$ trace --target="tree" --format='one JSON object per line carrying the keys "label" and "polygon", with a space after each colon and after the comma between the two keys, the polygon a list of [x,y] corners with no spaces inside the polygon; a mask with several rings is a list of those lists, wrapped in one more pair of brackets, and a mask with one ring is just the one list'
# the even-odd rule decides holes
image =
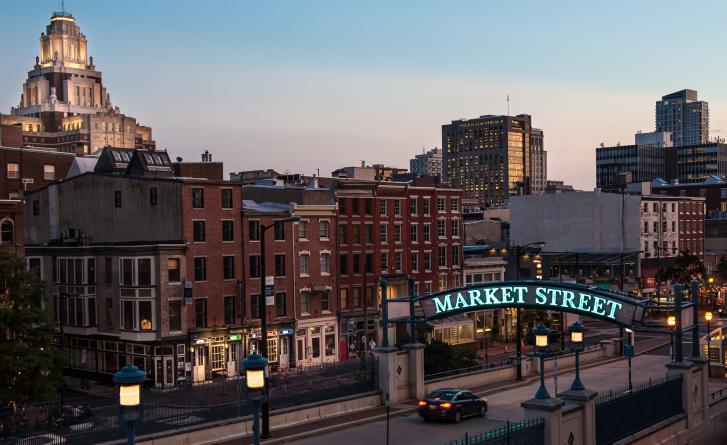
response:
{"label": "tree", "polygon": [[727,282],[727,260],[724,256],[720,258],[720,261],[717,267],[717,276],[720,282]]}
{"label": "tree", "polygon": [[657,274],[660,282],[670,280],[674,283],[680,283],[688,290],[689,284],[692,279],[698,279],[706,275],[706,271],[703,263],[697,255],[693,255],[688,251],[681,251],[672,264],[665,268],[661,268]]}
{"label": "tree", "polygon": [[55,396],[63,382],[63,371],[67,362],[66,354],[52,344],[53,329],[49,314],[41,305],[45,287],[35,271],[26,271],[26,261],[13,254],[0,250],[0,358],[0,405],[19,404],[31,401],[45,400]]}
{"label": "tree", "polygon": [[431,374],[477,366],[477,356],[474,352],[464,349],[456,348],[446,343],[434,339],[430,344],[426,345],[424,352],[424,366],[426,374]]}

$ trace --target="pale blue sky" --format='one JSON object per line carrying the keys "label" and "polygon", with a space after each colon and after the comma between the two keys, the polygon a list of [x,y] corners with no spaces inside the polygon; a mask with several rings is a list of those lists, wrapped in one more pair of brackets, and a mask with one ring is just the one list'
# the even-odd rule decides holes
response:
{"label": "pale blue sky", "polygon": [[[202,149],[209,149],[228,171],[261,168],[325,174],[338,167],[365,161],[408,167],[408,159],[423,148],[441,145],[441,125],[457,118],[506,113],[505,95],[511,94],[511,114],[528,113],[545,133],[549,179],[561,179],[587,190],[595,184],[595,147],[599,144],[632,143],[636,130],[653,131],[654,103],[661,95],[685,88],[695,88],[710,105],[712,136],[718,136],[727,118],[727,87],[724,83],[727,5],[723,2],[645,1],[364,1],[251,1],[67,0],[66,7],[77,18],[115,105],[153,128],[157,145],[187,159],[198,159]],[[0,79],[0,109],[6,112],[19,101],[20,87],[38,52],[38,38],[58,0],[0,0],[0,40],[4,42]]]}

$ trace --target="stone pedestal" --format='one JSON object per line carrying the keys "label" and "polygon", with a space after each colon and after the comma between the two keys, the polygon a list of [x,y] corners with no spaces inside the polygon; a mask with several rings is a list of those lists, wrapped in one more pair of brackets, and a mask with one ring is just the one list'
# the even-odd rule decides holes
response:
{"label": "stone pedestal", "polygon": [[525,378],[536,371],[535,366],[538,366],[539,360],[535,360],[530,356],[523,356],[520,363],[521,369],[521,375]]}
{"label": "stone pedestal", "polygon": [[596,397],[598,393],[587,389],[582,390],[568,390],[558,395],[563,400],[575,403],[581,406],[582,410],[582,423],[581,427],[582,435],[582,439],[580,443],[583,445],[595,445],[596,443],[595,403]]}
{"label": "stone pedestal", "polygon": [[425,398],[424,373],[424,345],[420,343],[416,343],[414,344],[406,344],[402,346],[408,353],[408,366],[409,374],[408,378],[409,388],[409,397],[418,400]]}
{"label": "stone pedestal", "polygon": [[611,357],[616,355],[616,346],[612,340],[603,340],[599,341],[599,343],[602,348],[603,348],[605,357]]}
{"label": "stone pedestal", "polygon": [[703,377],[706,372],[706,359],[703,363],[699,357],[691,360],[686,360],[682,362],[671,362],[666,365],[668,375],[680,374],[683,376],[682,387],[682,402],[687,419],[687,426],[690,431],[695,431],[699,426],[707,417],[708,402],[706,400],[708,389],[706,379]]}
{"label": "stone pedestal", "polygon": [[561,399],[548,398],[550,399],[531,399],[521,403],[521,405],[524,409],[524,415],[525,419],[540,417],[544,418],[545,424],[545,445],[559,445],[561,433],[560,429],[562,421],[562,414],[561,410],[564,403]]}
{"label": "stone pedestal", "polygon": [[378,368],[378,378],[379,388],[382,393],[382,402],[385,402],[388,393],[389,401],[392,404],[398,403],[398,396],[396,386],[396,348],[390,347],[376,347],[375,354],[377,358]]}

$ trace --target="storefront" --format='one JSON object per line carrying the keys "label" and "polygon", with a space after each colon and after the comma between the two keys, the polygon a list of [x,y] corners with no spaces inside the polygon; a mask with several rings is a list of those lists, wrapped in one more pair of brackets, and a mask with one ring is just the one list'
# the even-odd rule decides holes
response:
{"label": "storefront", "polygon": [[[340,327],[339,354],[339,360],[343,361],[360,357],[360,354],[368,350],[370,340],[375,338],[377,330],[377,325],[375,315],[371,315],[364,321],[364,316],[346,318],[342,318]],[[367,329],[363,329],[365,325],[368,325]],[[365,336],[368,340],[363,340]]]}
{"label": "storefront", "polygon": [[321,318],[311,320],[299,321],[295,334],[295,348],[296,366],[306,366],[319,365],[325,363],[332,363],[338,361],[338,334],[337,321],[335,317]]}

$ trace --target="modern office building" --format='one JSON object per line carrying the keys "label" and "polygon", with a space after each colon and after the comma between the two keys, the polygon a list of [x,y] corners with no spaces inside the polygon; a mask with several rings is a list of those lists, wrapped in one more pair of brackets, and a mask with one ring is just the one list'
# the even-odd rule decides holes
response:
{"label": "modern office building", "polygon": [[442,150],[436,147],[435,148],[426,152],[423,150],[422,154],[416,156],[410,160],[410,173],[416,176],[442,176]]}
{"label": "modern office building", "polygon": [[0,114],[0,124],[22,127],[22,146],[52,147],[60,151],[83,154],[108,146],[130,149],[152,149],[156,146],[152,139],[151,128],[139,125],[134,118],[121,113],[118,107],[114,107],[103,83],[101,72],[96,69],[93,57],[88,54],[87,39],[71,14],[65,11],[53,13],[45,32],[40,34],[40,53],[23,86],[19,104],[11,109],[10,114]]}
{"label": "modern office building", "polygon": [[663,96],[661,100],[656,102],[656,132],[662,132],[667,131],[673,134],[673,144],[676,146],[702,144],[709,141],[709,111],[707,102],[698,100],[697,91],[687,89]]}
{"label": "modern office building", "polygon": [[546,152],[543,145],[543,131],[532,127],[530,115],[521,114],[517,116],[500,116],[488,115],[473,119],[456,120],[442,126],[443,179],[455,187],[464,189],[470,195],[477,198],[483,206],[496,206],[506,204],[511,196],[525,195],[544,191],[546,182]]}

